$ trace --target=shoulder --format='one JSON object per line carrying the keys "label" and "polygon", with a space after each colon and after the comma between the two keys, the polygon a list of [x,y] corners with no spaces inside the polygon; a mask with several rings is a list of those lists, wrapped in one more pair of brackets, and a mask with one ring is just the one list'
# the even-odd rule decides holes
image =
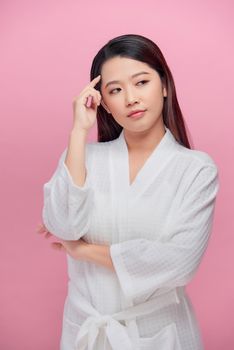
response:
{"label": "shoulder", "polygon": [[88,156],[94,155],[98,157],[99,155],[103,157],[106,153],[107,154],[110,148],[110,146],[115,140],[111,141],[103,142],[93,141],[92,141],[86,144],[86,151]]}
{"label": "shoulder", "polygon": [[193,165],[197,168],[210,167],[217,171],[218,167],[214,159],[213,159],[211,155],[204,151],[193,149],[189,149],[178,143],[177,142],[176,153],[178,158],[182,160],[189,165]]}
{"label": "shoulder", "polygon": [[173,165],[172,167],[174,170],[175,174],[177,174],[181,181],[186,187],[191,184],[197,182],[201,184],[202,187],[207,182],[219,184],[219,170],[217,165],[215,161],[212,156],[208,153],[202,150],[190,149],[176,142],[175,147],[175,151],[174,156],[172,161]]}
{"label": "shoulder", "polygon": [[114,143],[118,142],[119,138],[116,138],[116,139],[108,141],[102,142],[94,141],[90,141],[92,142],[87,143],[87,148],[88,152],[93,153],[106,152],[104,151],[108,152],[112,145],[112,144],[116,144]]}
{"label": "shoulder", "polygon": [[211,156],[211,155],[204,151],[193,149],[189,149],[178,143],[176,145],[176,155],[174,159],[177,164],[177,168],[182,175],[183,181],[180,183],[184,183],[185,189],[191,189],[195,191],[199,188],[213,188],[217,193],[219,186],[219,172],[218,167],[215,161]]}

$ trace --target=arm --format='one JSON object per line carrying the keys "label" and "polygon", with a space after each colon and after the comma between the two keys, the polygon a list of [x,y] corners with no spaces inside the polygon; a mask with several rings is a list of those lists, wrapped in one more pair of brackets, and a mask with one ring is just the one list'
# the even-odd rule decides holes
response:
{"label": "arm", "polygon": [[85,150],[87,135],[87,131],[83,129],[84,130],[78,129],[73,129],[70,136],[68,149],[67,152],[65,160],[65,164],[73,180],[74,184],[78,186],[78,187],[82,187],[84,185],[86,176],[85,159]]}
{"label": "arm", "polygon": [[77,240],[87,233],[89,226],[89,222],[90,212],[92,208],[92,202],[93,192],[90,186],[89,177],[89,173],[86,174],[85,163],[85,156],[86,144],[86,134],[79,130],[75,129],[71,132],[68,148],[62,153],[56,170],[49,182],[45,183],[43,188],[44,196],[44,204],[42,212],[43,221],[47,229],[53,234],[59,238],[67,240]]}
{"label": "arm", "polygon": [[135,298],[144,299],[154,293],[157,289],[164,288],[172,288],[185,285],[192,279],[200,263],[202,257],[206,249],[211,230],[216,196],[218,189],[218,177],[217,168],[212,165],[207,165],[198,170],[194,176],[188,189],[183,198],[182,205],[174,214],[166,228],[167,232],[163,236],[163,240],[150,241],[146,239],[135,239],[111,245],[110,250],[111,257],[123,291],[127,296],[133,299]]}
{"label": "arm", "polygon": [[115,271],[110,254],[110,247],[106,245],[91,244],[87,244],[85,248],[85,260],[96,264],[101,265],[113,271]]}

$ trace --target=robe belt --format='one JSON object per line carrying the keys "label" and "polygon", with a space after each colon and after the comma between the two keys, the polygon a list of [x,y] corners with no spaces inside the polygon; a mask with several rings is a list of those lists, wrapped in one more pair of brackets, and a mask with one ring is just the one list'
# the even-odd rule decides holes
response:
{"label": "robe belt", "polygon": [[[78,308],[78,310],[87,315],[86,319],[80,327],[75,342],[75,350],[95,350],[95,346],[100,328],[104,327],[106,339],[107,338],[113,350],[125,349],[126,350],[134,350],[139,349],[139,334],[135,319],[137,316],[141,316],[152,312],[173,303],[180,303],[180,299],[179,295],[184,295],[184,286],[173,289],[165,293],[159,295],[142,303],[131,306],[117,313],[110,315],[104,315],[99,313],[85,298],[76,288],[75,291],[75,300],[72,298]],[[124,320],[126,325],[120,324],[120,320]],[[72,287],[70,284],[70,291]]]}

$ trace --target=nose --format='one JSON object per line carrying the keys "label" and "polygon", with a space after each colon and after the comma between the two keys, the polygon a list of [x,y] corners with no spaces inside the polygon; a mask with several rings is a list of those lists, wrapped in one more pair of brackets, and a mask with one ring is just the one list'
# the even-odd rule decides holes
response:
{"label": "nose", "polygon": [[128,92],[126,92],[126,102],[127,106],[132,105],[139,102],[139,98],[134,94],[132,90],[128,90]]}

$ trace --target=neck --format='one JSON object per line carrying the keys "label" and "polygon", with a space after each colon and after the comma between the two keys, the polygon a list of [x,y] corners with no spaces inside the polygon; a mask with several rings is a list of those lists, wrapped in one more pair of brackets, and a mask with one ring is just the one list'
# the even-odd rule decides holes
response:
{"label": "neck", "polygon": [[151,152],[156,147],[163,137],[166,131],[163,122],[155,127],[145,131],[141,132],[129,131],[131,130],[124,129],[124,135],[127,145],[129,152],[140,152],[142,153],[147,152]]}

